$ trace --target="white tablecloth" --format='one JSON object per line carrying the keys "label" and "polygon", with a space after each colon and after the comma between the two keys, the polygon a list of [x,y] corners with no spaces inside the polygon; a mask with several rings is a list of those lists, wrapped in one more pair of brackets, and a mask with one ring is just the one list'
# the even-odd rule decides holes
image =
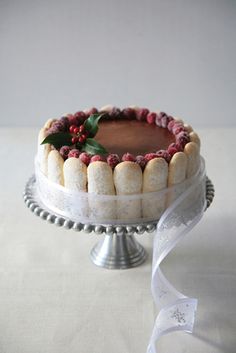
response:
{"label": "white tablecloth", "polygon": [[[127,270],[107,270],[99,268],[92,264],[89,258],[90,249],[100,237],[93,234],[78,233],[55,227],[34,216],[24,205],[22,197],[25,182],[33,172],[33,160],[36,149],[37,129],[14,129],[0,128],[0,135],[0,180],[1,184],[0,199],[0,353],[141,353],[145,353],[156,312],[150,289],[152,242],[152,235],[145,234],[137,236],[148,252],[148,259],[142,266]],[[236,151],[235,135],[236,129],[212,129],[199,129],[202,140],[202,153],[206,160],[209,177],[213,180],[216,190],[214,202],[202,220],[165,260],[162,268],[167,278],[180,290],[188,296],[197,297],[199,301],[194,331],[192,335],[180,332],[168,335],[160,340],[158,347],[160,352],[172,352],[211,353],[215,352],[236,353],[236,245],[235,216],[236,196],[235,179],[236,169],[233,157]]]}

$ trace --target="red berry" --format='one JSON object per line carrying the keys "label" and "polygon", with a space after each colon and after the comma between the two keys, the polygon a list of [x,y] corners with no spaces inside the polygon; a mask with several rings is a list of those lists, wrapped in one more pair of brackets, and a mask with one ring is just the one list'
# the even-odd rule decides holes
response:
{"label": "red berry", "polygon": [[119,162],[120,164],[120,159],[118,155],[116,154],[111,154],[107,157],[107,161],[108,165],[112,168],[116,168],[115,167]]}
{"label": "red berry", "polygon": [[81,153],[79,157],[81,161],[87,165],[89,165],[91,157],[90,156],[90,155],[85,152]]}
{"label": "red berry", "polygon": [[74,134],[78,134],[79,132],[79,128],[77,127],[75,127],[73,131]]}
{"label": "red berry", "polygon": [[130,161],[134,162],[135,161],[135,157],[131,154],[129,153],[127,153],[122,156],[122,161]]}
{"label": "red berry", "polygon": [[160,150],[156,152],[156,156],[159,157],[163,158],[165,159],[167,163],[169,163],[171,159],[171,155],[165,150]]}
{"label": "red berry", "polygon": [[155,158],[157,158],[157,157],[156,153],[149,153],[144,156],[146,161],[147,162]]}
{"label": "red berry", "polygon": [[173,120],[173,118],[174,117],[168,116],[164,113],[162,113],[166,115],[162,115],[161,122],[162,129],[163,128],[167,128],[167,127],[169,123],[169,122]]}
{"label": "red berry", "polygon": [[76,144],[78,142],[78,138],[76,137],[72,137],[71,142],[72,140],[72,144]]}
{"label": "red berry", "polygon": [[75,125],[71,125],[69,129],[70,132],[73,133],[75,128],[77,127]]}
{"label": "red berry", "polygon": [[82,125],[79,127],[79,131],[80,133],[84,132],[85,128],[84,125]]}
{"label": "red berry", "polygon": [[64,159],[65,160],[67,158],[70,151],[70,147],[68,146],[62,146],[60,149],[59,154],[60,152],[60,154]]}
{"label": "red berry", "polygon": [[63,123],[64,129],[64,131],[67,131],[69,127],[69,121],[68,117],[63,116],[64,117],[61,117],[59,121],[62,125]]}
{"label": "red berry", "polygon": [[167,150],[167,151],[172,157],[175,153],[179,152],[178,151],[177,147],[173,146],[169,146]]}
{"label": "red berry", "polygon": [[180,132],[184,131],[184,127],[182,123],[180,122],[175,122],[175,123],[172,128],[172,132],[174,135],[178,135]]}
{"label": "red berry", "polygon": [[86,139],[86,135],[82,134],[84,135],[81,135],[78,139],[79,143],[84,143]]}
{"label": "red berry", "polygon": [[157,115],[155,112],[151,112],[147,115],[146,119],[149,124],[151,124],[155,123],[155,122]]}
{"label": "red berry", "polygon": [[126,119],[131,120],[135,119],[136,115],[135,114],[135,110],[131,108],[128,107],[128,108],[123,109],[121,113],[122,113],[122,117]]}
{"label": "red berry", "polygon": [[149,110],[145,108],[141,108],[137,110],[136,113],[136,119],[140,121],[144,121],[147,117],[148,113],[149,115]]}
{"label": "red berry", "polygon": [[110,113],[111,118],[115,119],[119,117],[120,117],[121,113],[121,110],[119,108],[115,107],[113,107]]}
{"label": "red berry", "polygon": [[136,163],[140,165],[139,166],[142,168],[140,169],[144,169],[146,165],[147,162],[144,156],[140,155],[136,156]]}
{"label": "red berry", "polygon": [[70,151],[68,155],[68,158],[74,157],[75,158],[79,158],[80,154],[79,150],[75,149],[74,149],[70,150]]}
{"label": "red berry", "polygon": [[95,155],[91,157],[90,163],[98,161],[104,161],[104,157],[103,157],[99,155]]}
{"label": "red berry", "polygon": [[89,116],[93,114],[99,113],[98,112],[97,108],[93,107],[87,111],[86,114]]}

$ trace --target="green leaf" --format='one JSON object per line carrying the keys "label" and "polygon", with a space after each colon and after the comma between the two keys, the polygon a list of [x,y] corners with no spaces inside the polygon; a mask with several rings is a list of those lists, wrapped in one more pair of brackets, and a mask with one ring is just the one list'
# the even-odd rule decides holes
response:
{"label": "green leaf", "polygon": [[71,142],[72,137],[70,133],[60,132],[58,133],[56,133],[48,135],[42,142],[41,144],[47,144],[47,143],[51,144],[56,148],[58,149],[62,147],[63,146],[68,146],[72,145],[72,140]]}
{"label": "green leaf", "polygon": [[100,119],[104,114],[97,113],[95,114],[90,115],[88,119],[86,120],[84,124],[85,128],[86,131],[89,132],[89,136],[92,137],[94,137],[96,134],[98,130],[98,123]]}
{"label": "green leaf", "polygon": [[103,155],[108,153],[104,147],[92,138],[87,138],[85,144],[83,145],[81,150],[90,154],[96,154]]}

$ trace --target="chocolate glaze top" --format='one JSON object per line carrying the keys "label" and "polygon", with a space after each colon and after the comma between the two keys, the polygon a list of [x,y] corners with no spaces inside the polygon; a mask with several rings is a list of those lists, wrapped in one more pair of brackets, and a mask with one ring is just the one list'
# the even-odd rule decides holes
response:
{"label": "chocolate glaze top", "polygon": [[174,135],[168,131],[168,129],[161,128],[153,124],[147,124],[149,123],[135,120],[128,120],[122,119],[120,120],[100,120],[99,125],[99,129],[95,139],[106,148],[109,153],[115,153],[120,156],[128,152],[134,155],[144,155],[147,153],[156,152],[161,149],[167,149],[170,144],[175,141]]}

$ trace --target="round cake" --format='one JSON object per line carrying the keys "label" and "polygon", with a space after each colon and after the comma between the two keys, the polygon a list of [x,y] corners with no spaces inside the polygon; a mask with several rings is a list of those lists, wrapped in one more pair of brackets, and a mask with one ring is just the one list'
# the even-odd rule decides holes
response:
{"label": "round cake", "polygon": [[[37,167],[49,182],[62,186],[62,190],[68,191],[83,192],[90,195],[136,195],[156,192],[181,183],[195,175],[200,167],[200,139],[191,126],[186,124],[180,119],[175,118],[163,112],[150,112],[147,108],[130,107],[122,109],[111,106],[106,106],[99,109],[94,108],[65,115],[58,119],[49,119],[39,133],[38,142]],[[129,220],[142,218],[149,219],[157,219],[169,204],[171,200],[157,200],[153,201],[142,199],[144,200],[133,200],[132,204],[128,204],[127,200],[106,209],[102,204],[93,204],[88,211],[88,219],[90,214],[106,213],[112,219],[120,219]]]}

